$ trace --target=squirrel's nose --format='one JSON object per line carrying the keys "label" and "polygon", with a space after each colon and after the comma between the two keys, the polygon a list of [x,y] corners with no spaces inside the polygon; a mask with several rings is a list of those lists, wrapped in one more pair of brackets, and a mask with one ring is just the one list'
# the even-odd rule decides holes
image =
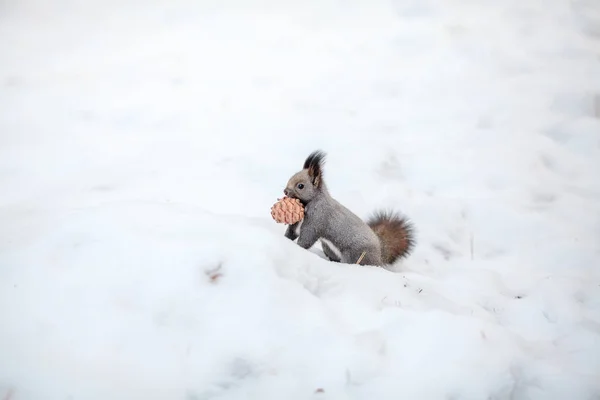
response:
{"label": "squirrel's nose", "polygon": [[289,194],[287,193],[289,193],[287,188],[285,189],[283,190],[285,191],[283,191],[286,196]]}

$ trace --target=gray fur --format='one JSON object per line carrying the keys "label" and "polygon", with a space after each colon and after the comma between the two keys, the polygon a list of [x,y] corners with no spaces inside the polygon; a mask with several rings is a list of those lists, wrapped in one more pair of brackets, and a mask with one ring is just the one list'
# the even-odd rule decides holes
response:
{"label": "gray fur", "polygon": [[[316,152],[310,155],[305,164],[305,168],[292,176],[289,181],[284,192],[287,196],[300,199],[306,208],[303,222],[288,226],[285,236],[292,240],[298,239],[297,244],[306,249],[310,248],[320,239],[325,239],[331,242],[341,254],[341,260],[334,251],[327,243],[322,242],[323,252],[333,261],[338,261],[343,263],[356,264],[364,251],[365,255],[359,264],[380,266],[384,264],[382,260],[382,250],[380,240],[371,227],[355,214],[341,204],[330,195],[323,180],[322,165],[324,158],[324,153]],[[299,234],[295,231],[299,228]]]}

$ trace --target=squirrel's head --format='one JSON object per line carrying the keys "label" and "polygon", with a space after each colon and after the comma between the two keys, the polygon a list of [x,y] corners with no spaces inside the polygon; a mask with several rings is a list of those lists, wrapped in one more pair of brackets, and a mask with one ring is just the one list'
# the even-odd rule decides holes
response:
{"label": "squirrel's head", "polygon": [[288,182],[284,192],[286,196],[299,199],[302,203],[307,204],[317,195],[322,192],[324,186],[323,179],[323,173],[322,169],[326,154],[320,151],[315,151],[308,156],[304,164],[303,169],[292,176]]}

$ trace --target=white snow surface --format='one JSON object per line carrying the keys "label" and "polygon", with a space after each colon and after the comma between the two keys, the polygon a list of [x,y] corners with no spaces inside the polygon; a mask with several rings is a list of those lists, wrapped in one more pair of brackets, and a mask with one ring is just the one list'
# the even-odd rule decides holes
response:
{"label": "white snow surface", "polygon": [[[266,399],[597,400],[600,396],[600,2],[593,0],[345,0],[269,1],[11,0],[0,2],[0,399],[7,400],[210,400]],[[393,208],[409,216],[416,226],[417,246],[410,257],[387,268],[337,264],[322,259],[319,245],[308,252],[282,236],[286,227],[271,220],[270,208],[309,153],[320,148],[328,153],[324,176],[334,197],[363,217],[380,208]]]}

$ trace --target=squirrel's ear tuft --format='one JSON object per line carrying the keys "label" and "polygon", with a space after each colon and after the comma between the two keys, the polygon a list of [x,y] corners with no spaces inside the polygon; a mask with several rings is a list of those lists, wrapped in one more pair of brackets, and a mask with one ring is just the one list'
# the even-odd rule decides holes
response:
{"label": "squirrel's ear tuft", "polygon": [[325,161],[326,154],[319,150],[318,150],[311,153],[307,158],[304,163],[304,167],[308,172],[314,186],[319,187],[322,181],[322,177],[323,173],[322,168]]}

